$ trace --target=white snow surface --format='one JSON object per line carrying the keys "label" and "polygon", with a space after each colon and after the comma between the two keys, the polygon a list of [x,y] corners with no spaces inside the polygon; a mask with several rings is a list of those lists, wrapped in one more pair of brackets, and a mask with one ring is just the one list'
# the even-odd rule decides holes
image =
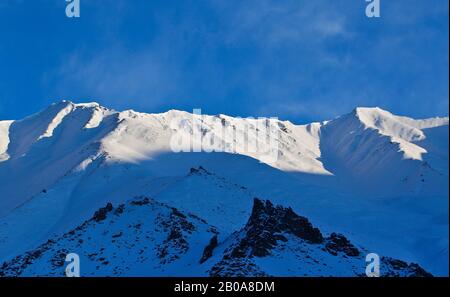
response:
{"label": "white snow surface", "polygon": [[[119,203],[143,194],[199,216],[218,228],[223,235],[233,232],[247,220],[254,196],[288,206],[307,217],[322,230],[338,231],[381,254],[415,262],[435,275],[448,275],[448,117],[417,120],[392,114],[379,108],[357,108],[350,113],[326,122],[300,125],[276,119],[278,130],[278,161],[268,163],[260,153],[247,151],[246,144],[232,139],[250,139],[256,135],[258,127],[266,119],[241,119],[223,115],[201,116],[174,110],[159,114],[140,113],[131,110],[119,112],[103,107],[96,103],[75,104],[69,101],[61,101],[38,113],[19,121],[0,121],[0,262],[37,246],[56,234],[61,234],[79,225],[107,202]],[[203,135],[204,142],[212,144],[210,148],[226,152],[173,153],[170,145],[173,134],[185,139],[196,133]],[[201,175],[189,173],[191,168],[205,167],[207,173]]]}

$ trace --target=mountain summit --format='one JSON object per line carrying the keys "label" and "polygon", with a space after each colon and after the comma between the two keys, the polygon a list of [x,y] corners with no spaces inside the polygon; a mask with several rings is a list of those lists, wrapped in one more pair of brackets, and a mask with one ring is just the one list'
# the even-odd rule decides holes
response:
{"label": "mountain summit", "polygon": [[[251,214],[254,196],[261,197],[305,215],[325,233],[337,232],[386,256],[419,263],[426,270],[437,275],[448,275],[448,247],[448,118],[436,118],[421,120],[398,116],[378,108],[360,108],[330,121],[300,125],[280,120],[234,118],[223,115],[199,115],[173,110],[158,114],[149,114],[132,111],[115,111],[94,103],[77,104],[69,101],[62,101],[22,120],[0,122],[0,262],[9,260],[79,226],[91,217],[94,212],[108,203],[119,205],[135,197],[145,196],[203,218],[225,236],[229,236],[244,225]],[[192,152],[173,152],[173,136],[195,148],[196,135],[207,145],[208,151]],[[255,151],[248,147],[259,139],[271,138],[273,142],[261,142]],[[271,161],[266,158],[267,151],[277,158]]]}

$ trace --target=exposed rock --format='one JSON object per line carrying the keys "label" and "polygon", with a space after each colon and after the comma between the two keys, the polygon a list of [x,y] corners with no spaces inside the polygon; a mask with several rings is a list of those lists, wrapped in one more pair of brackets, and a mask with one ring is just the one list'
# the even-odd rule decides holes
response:
{"label": "exposed rock", "polygon": [[[298,259],[298,267],[305,267],[305,272],[308,272],[307,265],[318,266],[327,266],[327,262],[320,262],[324,259],[319,253],[329,253],[341,258],[337,263],[351,262],[354,276],[365,276],[365,261],[364,256],[344,235],[335,233],[324,239],[320,230],[314,227],[307,219],[296,214],[292,209],[274,205],[269,201],[255,199],[251,216],[243,229],[233,235],[234,239],[225,250],[221,260],[212,267],[209,272],[211,276],[263,276],[269,274],[256,264],[261,262],[257,258],[270,257],[281,257],[287,247],[294,259]],[[388,258],[384,258],[382,266],[382,276],[432,276],[416,264],[408,264],[402,261]],[[312,268],[317,270],[318,275],[320,275],[320,268]],[[316,252],[311,253],[312,249]]]}
{"label": "exposed rock", "polygon": [[280,129],[282,131],[286,133],[289,133],[290,132],[284,124],[280,122],[278,122],[278,126]]}
{"label": "exposed rock", "polygon": [[107,213],[112,211],[113,207],[111,203],[107,203],[107,204],[105,207],[101,208],[97,211],[95,213],[92,219],[98,222],[102,221],[106,219]]}
{"label": "exposed rock", "polygon": [[191,168],[190,170],[190,174],[204,174],[211,175],[211,173],[207,171],[204,167],[200,166],[197,168]]}
{"label": "exposed rock", "polygon": [[168,218],[160,217],[160,224],[164,229],[168,231],[168,235],[162,244],[157,247],[157,254],[160,259],[160,262],[163,264],[169,263],[180,258],[180,256],[186,253],[189,248],[189,244],[185,237],[184,232],[190,234],[196,230],[195,226],[187,220],[187,216],[182,213],[175,208],[171,207],[171,212]]}
{"label": "exposed rock", "polygon": [[123,213],[125,206],[124,204],[121,204],[116,208],[115,213],[117,215],[119,215]]}
{"label": "exposed rock", "polygon": [[319,244],[323,242],[323,237],[319,229],[313,227],[311,223],[306,218],[299,216],[290,208],[284,208],[280,206],[274,207],[270,201],[263,201],[258,199],[254,199],[254,206],[249,220],[244,229],[246,235],[232,252],[232,257],[241,257],[252,256],[263,257],[269,255],[271,250],[277,243],[277,241],[285,241],[287,240],[283,233],[289,233],[294,235],[311,243]]}
{"label": "exposed rock", "polygon": [[327,251],[334,255],[336,255],[340,252],[342,252],[346,255],[352,257],[356,257],[360,255],[360,253],[358,249],[344,236],[341,234],[333,233],[326,240],[326,242],[325,246]]}
{"label": "exposed rock", "polygon": [[122,236],[123,234],[124,233],[120,231],[119,233],[112,235],[112,238],[117,238]]}
{"label": "exposed rock", "polygon": [[218,239],[217,235],[214,235],[211,239],[209,243],[205,248],[203,252],[203,254],[200,260],[200,264],[204,263],[207,260],[212,256],[213,252],[213,250],[217,247],[218,243]]}
{"label": "exposed rock", "polygon": [[[269,201],[255,199],[251,216],[244,227],[219,243],[217,230],[196,216],[145,197],[141,197],[114,208],[111,203],[95,212],[93,218],[74,229],[54,239],[48,241],[37,248],[0,265],[0,276],[28,276],[33,275],[64,276],[65,255],[76,250],[81,255],[99,264],[85,275],[121,275],[126,276],[132,263],[146,263],[156,256],[157,266],[152,267],[164,273],[164,265],[171,264],[187,255],[191,244],[198,244],[198,235],[205,244],[209,240],[200,259],[200,265],[208,261],[208,267],[212,266],[207,273],[212,276],[268,276],[273,273],[277,273],[273,263],[279,263],[286,266],[287,271],[293,275],[320,276],[332,275],[365,276],[365,249],[355,247],[344,235],[333,233],[327,238],[305,218],[298,215],[290,208],[275,206]],[[432,275],[416,264],[386,257],[382,257],[380,265],[381,276],[400,277],[408,276],[417,277],[428,277]],[[126,258],[119,257],[125,250]],[[192,250],[192,255],[198,256],[196,250]],[[114,216],[107,215],[114,210]],[[112,235],[114,244],[110,244]],[[333,261],[331,254],[337,257]],[[192,241],[193,234],[197,239]]]}
{"label": "exposed rock", "polygon": [[414,263],[409,264],[405,262],[400,260],[387,257],[382,257],[381,262],[385,267],[386,272],[384,276],[393,277],[407,276],[408,277],[433,277],[433,275],[429,273],[422,268],[418,264]]}
{"label": "exposed rock", "polygon": [[150,199],[147,197],[141,197],[137,199],[130,202],[131,205],[135,205],[139,206],[146,205],[150,203]]}

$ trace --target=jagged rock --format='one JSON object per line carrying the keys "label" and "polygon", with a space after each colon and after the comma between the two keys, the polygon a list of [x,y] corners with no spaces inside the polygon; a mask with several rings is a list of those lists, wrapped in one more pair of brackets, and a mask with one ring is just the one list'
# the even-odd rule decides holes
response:
{"label": "jagged rock", "polygon": [[[313,227],[311,223],[306,218],[299,216],[290,208],[284,208],[280,206],[274,207],[270,201],[263,201],[255,198],[252,212],[249,220],[245,228],[246,238],[242,240],[238,247],[233,252],[233,256],[242,257],[246,255],[253,256],[262,257],[270,254],[270,249],[277,244],[277,240],[287,241],[283,233],[290,233],[311,243],[323,243],[323,237],[319,229]],[[248,247],[252,248],[249,254],[243,251]]]}
{"label": "jagged rock", "polygon": [[[348,275],[365,276],[366,263],[364,254],[357,248],[342,234],[333,233],[325,239],[320,230],[316,228],[305,218],[298,215],[290,208],[285,208],[281,206],[275,206],[269,201],[255,199],[253,209],[250,217],[244,228],[234,235],[234,239],[225,250],[221,260],[214,265],[209,271],[211,276],[261,276],[269,274],[262,267],[260,258],[283,259],[283,254],[288,250],[289,265],[293,264],[296,271],[310,272],[311,268],[318,275],[328,275],[321,270],[325,267],[332,273],[339,271],[340,267],[332,267],[337,263],[324,262],[330,254],[340,257],[338,265],[346,265]],[[382,265],[382,276],[432,276],[416,264],[408,264],[402,261],[385,258]]]}
{"label": "jagged rock", "polygon": [[186,215],[185,215],[175,208],[171,207],[171,211],[169,217],[164,219],[161,218],[160,225],[170,232],[167,237],[162,244],[158,246],[157,250],[158,250],[157,254],[162,264],[166,264],[178,259],[189,250],[189,243],[186,239],[184,233],[190,234],[196,230],[195,226],[190,222],[188,220]]}
{"label": "jagged rock", "polygon": [[[131,270],[133,265],[150,265],[149,269],[165,274],[167,264],[187,273],[191,267],[198,271],[210,268],[203,272],[213,276],[260,276],[279,275],[304,276],[365,276],[367,250],[361,247],[357,248],[342,234],[333,233],[327,238],[305,218],[298,215],[290,208],[275,206],[269,201],[255,199],[252,212],[245,226],[240,230],[233,233],[219,243],[217,229],[193,215],[144,197],[130,201],[116,208],[113,215],[108,216],[114,209],[111,203],[95,212],[94,217],[73,230],[46,242],[37,248],[0,265],[0,276],[64,276],[65,256],[71,252],[79,252],[81,257],[98,263],[90,270],[83,270],[83,276],[106,276],[131,275],[136,271]],[[428,277],[432,275],[416,264],[409,264],[403,261],[381,256],[380,268],[381,276],[405,277],[403,276]],[[190,249],[191,244],[200,244],[205,247],[198,264],[198,249]]]}
{"label": "jagged rock", "polygon": [[113,207],[111,203],[107,203],[107,204],[105,207],[101,208],[97,211],[95,213],[92,219],[98,222],[102,221],[106,219],[106,216],[108,212],[112,211]]}
{"label": "jagged rock", "polygon": [[[81,275],[86,276],[99,275],[103,276],[118,275],[126,275],[133,263],[144,263],[151,257],[160,257],[160,261],[153,269],[163,269],[164,265],[171,263],[181,258],[188,252],[192,236],[197,239],[201,237],[206,242],[217,233],[214,227],[188,213],[184,213],[174,208],[145,197],[141,197],[127,202],[114,209],[111,202],[96,211],[92,218],[73,230],[47,241],[38,248],[0,264],[0,276],[63,276],[65,272],[65,258],[69,253],[76,252],[83,258],[98,262],[98,265],[90,270],[84,269]],[[111,211],[115,215],[107,215]],[[129,226],[123,230],[123,226]]]}
{"label": "jagged rock", "polygon": [[199,172],[199,169],[195,168],[190,168],[190,174],[195,174]]}
{"label": "jagged rock", "polygon": [[289,131],[285,125],[280,122],[278,122],[278,127],[279,125],[280,130],[286,133],[289,133]]}
{"label": "jagged rock", "polygon": [[251,257],[265,257],[271,255],[271,250],[275,248],[280,240],[282,242],[287,242],[286,234],[291,234],[311,244],[319,244],[323,242],[323,237],[319,229],[313,227],[311,223],[305,218],[297,215],[291,208],[285,208],[281,206],[275,207],[269,200],[265,201],[255,198],[251,215],[247,223],[238,236],[236,242],[229,247],[225,252],[222,260],[212,267],[209,273],[213,276],[238,276],[247,274],[253,276],[268,276],[258,266],[251,261]]}
{"label": "jagged rock", "polygon": [[175,215],[182,218],[186,218],[186,216],[177,209],[176,208],[172,208],[172,212],[174,216]]}
{"label": "jagged rock", "polygon": [[434,276],[426,271],[416,263],[411,263],[409,264],[405,262],[400,260],[387,257],[382,257],[381,262],[387,267],[385,276],[397,277],[401,276],[416,277],[432,277]]}
{"label": "jagged rock", "polygon": [[409,266],[409,267],[412,272],[411,276],[414,277],[433,277],[433,275],[424,270],[424,269],[417,264],[415,263],[411,263]]}
{"label": "jagged rock", "polygon": [[150,201],[148,197],[141,197],[141,198],[131,201],[130,204],[139,206],[146,205],[150,203]]}
{"label": "jagged rock", "polygon": [[213,252],[213,250],[217,247],[218,243],[218,239],[217,235],[214,235],[211,239],[209,243],[205,248],[203,252],[202,258],[200,260],[200,264],[204,263],[207,260],[212,256]]}
{"label": "jagged rock", "polygon": [[325,246],[327,251],[334,255],[336,255],[340,252],[342,252],[346,255],[352,257],[356,257],[360,255],[360,253],[358,249],[352,244],[350,242],[346,237],[341,234],[332,233],[326,240],[326,242]]}
{"label": "jagged rock", "polygon": [[277,241],[288,241],[282,233],[290,233],[311,243],[323,243],[323,237],[319,229],[313,227],[306,218],[296,215],[291,208],[284,208],[280,206],[274,207],[270,201],[264,201],[254,198],[254,204],[250,218],[244,229],[245,237],[241,239],[239,243],[231,252],[230,256],[234,258],[252,257],[250,256],[263,257],[269,255],[272,248],[277,245]]}
{"label": "jagged rock", "polygon": [[204,167],[200,166],[197,168],[191,168],[190,170],[190,174],[204,174],[211,175],[211,173],[207,171]]}
{"label": "jagged rock", "polygon": [[119,215],[123,213],[125,205],[123,204],[121,204],[116,208],[115,213],[117,215]]}

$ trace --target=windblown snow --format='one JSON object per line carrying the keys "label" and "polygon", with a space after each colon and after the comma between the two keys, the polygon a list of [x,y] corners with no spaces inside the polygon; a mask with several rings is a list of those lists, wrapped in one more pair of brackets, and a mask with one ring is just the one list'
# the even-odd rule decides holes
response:
{"label": "windblown snow", "polygon": [[[268,119],[243,119],[220,115],[200,115],[174,110],[159,114],[146,114],[130,110],[119,112],[91,103],[78,104],[62,101],[22,120],[0,122],[0,262],[9,260],[79,226],[97,210],[109,203],[117,205],[143,195],[201,218],[226,237],[243,227],[251,214],[254,196],[270,200],[306,216],[325,233],[337,232],[381,255],[418,263],[421,267],[435,275],[448,275],[448,117],[417,120],[393,114],[379,108],[357,108],[350,113],[329,121],[300,125],[287,121],[273,120],[276,129],[261,135],[260,125],[266,125]],[[173,152],[171,143],[175,135],[191,147],[199,145],[191,142],[192,135],[201,135],[202,143],[208,145],[208,152]],[[257,151],[249,150],[248,143],[253,143],[257,137],[270,137],[269,133],[276,133],[276,161],[268,160],[260,150],[273,152],[273,146],[261,147]],[[336,268],[336,275],[342,275],[343,271]],[[326,274],[334,274],[332,268]],[[313,275],[321,275],[315,269]]]}

